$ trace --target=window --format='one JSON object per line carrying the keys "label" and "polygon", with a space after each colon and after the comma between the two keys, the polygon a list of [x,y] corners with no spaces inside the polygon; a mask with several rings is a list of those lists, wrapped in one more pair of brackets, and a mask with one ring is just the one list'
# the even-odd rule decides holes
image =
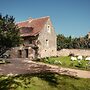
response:
{"label": "window", "polygon": [[32,44],[32,40],[29,40],[29,44]]}
{"label": "window", "polygon": [[51,32],[51,28],[49,24],[47,27],[48,32],[50,33]]}
{"label": "window", "polygon": [[46,39],[46,44],[47,48],[49,45],[49,41],[50,40]]}

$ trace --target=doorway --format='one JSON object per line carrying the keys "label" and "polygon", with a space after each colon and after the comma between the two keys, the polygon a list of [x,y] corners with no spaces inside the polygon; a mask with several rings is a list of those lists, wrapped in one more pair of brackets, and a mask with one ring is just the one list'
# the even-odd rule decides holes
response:
{"label": "doorway", "polygon": [[26,55],[25,57],[28,58],[28,49],[25,49]]}

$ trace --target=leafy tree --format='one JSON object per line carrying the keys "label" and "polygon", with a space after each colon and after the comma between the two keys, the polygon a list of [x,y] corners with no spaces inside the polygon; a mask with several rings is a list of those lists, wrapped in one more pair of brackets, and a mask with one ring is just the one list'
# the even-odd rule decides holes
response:
{"label": "leafy tree", "polygon": [[0,14],[0,55],[1,55],[11,48],[12,47],[18,46],[20,44],[20,40],[19,29],[17,25],[15,25],[15,18],[12,17],[14,16],[7,16],[9,15],[3,16]]}
{"label": "leafy tree", "polygon": [[65,40],[65,36],[61,34],[57,35],[57,49],[59,50],[65,47],[65,43],[64,45]]}
{"label": "leafy tree", "polygon": [[83,37],[75,38],[70,37],[72,36],[66,37],[64,35],[60,34],[58,35],[57,36],[57,49],[59,50],[65,48],[72,49],[70,48],[79,49],[89,49],[90,47],[90,39],[88,39],[88,35],[87,35]]}

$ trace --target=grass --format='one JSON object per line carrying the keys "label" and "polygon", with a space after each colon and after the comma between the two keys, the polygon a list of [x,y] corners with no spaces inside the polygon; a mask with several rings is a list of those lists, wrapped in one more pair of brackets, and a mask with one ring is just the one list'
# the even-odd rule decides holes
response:
{"label": "grass", "polygon": [[85,60],[80,60],[80,63],[78,60],[74,61],[72,61],[71,62],[70,57],[66,56],[62,56],[60,57],[53,57],[42,59],[40,61],[45,63],[52,64],[64,67],[72,68],[76,69],[89,70],[90,70],[90,64],[87,64],[90,62]]}
{"label": "grass", "polygon": [[72,77],[64,75],[60,75],[51,73],[39,73],[35,74],[28,74],[24,75],[12,76],[0,76],[0,90],[90,90],[90,86],[89,82],[90,84],[90,79],[85,79]]}

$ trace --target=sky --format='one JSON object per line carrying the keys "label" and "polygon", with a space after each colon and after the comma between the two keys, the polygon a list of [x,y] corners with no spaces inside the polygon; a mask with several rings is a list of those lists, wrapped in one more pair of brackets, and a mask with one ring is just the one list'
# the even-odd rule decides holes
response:
{"label": "sky", "polygon": [[0,0],[0,12],[2,15],[6,15],[7,14],[11,16],[14,16],[16,21],[17,22],[24,21],[31,17],[33,18],[37,18],[41,17],[50,16],[51,20],[57,34],[62,34],[66,36],[70,36],[71,35],[73,37],[85,36],[89,31],[90,33],[90,0]]}

